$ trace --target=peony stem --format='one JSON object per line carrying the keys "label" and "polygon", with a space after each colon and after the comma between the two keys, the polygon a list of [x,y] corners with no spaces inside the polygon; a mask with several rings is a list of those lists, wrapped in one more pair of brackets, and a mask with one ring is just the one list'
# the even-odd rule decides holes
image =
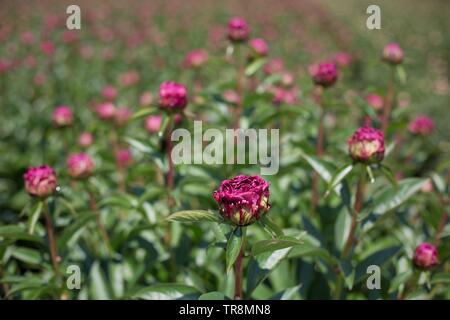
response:
{"label": "peony stem", "polygon": [[95,214],[97,226],[98,226],[100,234],[104,241],[107,248],[109,254],[112,255],[113,251],[110,242],[110,240],[105,227],[101,220],[100,214],[97,209],[97,205],[92,191],[88,190],[89,202],[89,206],[92,212]]}
{"label": "peony stem", "polygon": [[235,263],[235,300],[241,300],[243,297],[242,292],[243,270],[243,266],[242,264],[244,256],[245,248],[245,229],[243,229],[242,232],[242,243],[241,248]]}
{"label": "peony stem", "polygon": [[168,164],[168,170],[166,178],[166,185],[168,193],[169,193],[168,198],[168,205],[169,209],[173,207],[174,206],[174,202],[171,196],[171,193],[174,187],[174,176],[175,174],[174,169],[174,165],[172,157],[173,143],[171,139],[171,136],[173,128],[173,117],[170,116],[168,126],[167,124],[166,145],[166,152]]}
{"label": "peony stem", "polygon": [[59,262],[61,258],[59,257],[57,252],[57,248],[52,221],[50,214],[47,200],[44,200],[43,210],[46,227],[47,234],[49,243],[51,258],[54,271],[55,274],[58,278],[60,275],[59,266]]}
{"label": "peony stem", "polygon": [[243,109],[242,101],[243,99],[243,94],[245,74],[244,65],[241,60],[242,60],[241,53],[241,48],[239,44],[235,46],[236,50],[235,60],[236,66],[236,91],[238,98],[237,105],[234,114],[233,126],[237,130],[240,126],[240,119]]}
{"label": "peony stem", "polygon": [[366,174],[365,169],[361,174],[358,183],[356,193],[353,213],[351,222],[350,231],[342,252],[342,258],[346,259],[354,243],[355,239],[355,234],[358,222],[357,218],[362,209],[364,197],[364,190],[365,186]]}
{"label": "peony stem", "polygon": [[393,103],[394,95],[394,70],[392,67],[390,79],[388,85],[384,103],[384,106],[381,124],[382,128],[382,130],[386,135],[389,124],[391,111]]}
{"label": "peony stem", "polygon": [[[316,145],[316,154],[318,158],[321,158],[323,154],[325,137],[324,123],[325,113],[322,100],[322,90],[317,86],[314,90],[314,98],[319,106],[320,112],[319,120],[318,133]],[[312,180],[311,185],[311,215],[314,214],[319,201],[318,196],[318,187],[319,177],[317,173],[313,172]]]}

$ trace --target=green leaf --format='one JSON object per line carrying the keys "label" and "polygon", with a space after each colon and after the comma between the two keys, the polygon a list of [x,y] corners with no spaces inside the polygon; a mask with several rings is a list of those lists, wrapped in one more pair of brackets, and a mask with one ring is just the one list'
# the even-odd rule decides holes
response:
{"label": "green leaf", "polygon": [[380,216],[396,208],[404,203],[417,192],[421,189],[421,188],[427,181],[427,179],[419,178],[408,178],[410,179],[405,179],[398,183],[398,188],[391,186],[386,188],[374,197],[372,208],[365,209],[360,215],[359,219],[363,219],[371,212],[375,217]]}
{"label": "green leaf", "polygon": [[393,246],[381,250],[374,253],[369,256],[362,261],[356,266],[355,272],[355,281],[356,283],[362,280],[367,274],[367,268],[371,265],[376,265],[380,267],[394,257],[400,250],[402,246]]}
{"label": "green leaf", "polygon": [[182,211],[176,212],[170,215],[165,219],[169,221],[188,222],[221,222],[221,217],[218,215],[209,211],[203,210],[184,210],[186,211]]}
{"label": "green leaf", "polygon": [[[276,268],[279,263],[289,254],[293,247],[289,247],[271,252],[266,252],[252,257],[248,266],[247,287],[246,293],[249,297],[253,291],[261,282],[265,280],[272,270]],[[300,249],[303,246],[299,246]]]}
{"label": "green leaf", "polygon": [[352,266],[350,262],[351,261],[343,260],[345,261],[340,261],[339,266],[340,269],[344,277],[344,280],[347,287],[350,291],[353,287],[355,278],[355,270]]}
{"label": "green leaf", "polygon": [[151,114],[155,113],[157,109],[155,108],[144,108],[142,109],[141,109],[132,115],[131,119],[129,120],[133,120],[138,119]]}
{"label": "green leaf", "polygon": [[381,173],[382,173],[389,182],[395,187],[397,187],[397,180],[394,175],[390,168],[384,165],[381,165],[380,168]]}
{"label": "green leaf", "polygon": [[102,300],[106,300],[111,298],[108,286],[108,283],[98,261],[95,261],[92,266],[89,278],[90,282],[91,280],[90,286],[91,294],[94,299]]}
{"label": "green leaf", "polygon": [[271,218],[266,215],[263,215],[259,222],[263,227],[267,229],[278,237],[280,237],[284,236],[283,230],[276,224],[274,222]]}
{"label": "green leaf", "polygon": [[227,274],[230,271],[234,264],[239,254],[242,247],[244,234],[243,236],[243,230],[241,227],[237,227],[231,234],[229,239],[228,240],[226,250],[226,270]]}
{"label": "green leaf", "polygon": [[125,137],[124,140],[126,142],[132,147],[137,150],[143,153],[152,154],[156,151],[154,149],[153,147],[138,140],[133,138],[127,137]]}
{"label": "green leaf", "polygon": [[209,292],[201,295],[198,299],[199,300],[225,300],[227,299],[225,295],[221,292],[217,291],[212,291],[214,292]]}
{"label": "green leaf", "polygon": [[368,173],[370,183],[372,184],[376,181],[375,180],[372,169],[370,165],[366,165],[365,167],[366,169],[367,175]]}
{"label": "green leaf", "polygon": [[448,273],[440,273],[434,275],[431,280],[431,284],[438,284],[442,283],[446,284],[450,284],[450,274]]}
{"label": "green leaf", "polygon": [[430,174],[430,178],[431,178],[434,185],[437,191],[441,193],[444,193],[446,188],[446,184],[444,179],[439,175],[436,173],[434,172]]}
{"label": "green leaf", "polygon": [[199,295],[198,291],[192,287],[180,284],[175,284],[165,283],[144,288],[135,293],[132,298],[136,299],[155,300],[175,300],[198,299]]}
{"label": "green leaf", "polygon": [[400,83],[405,84],[406,82],[406,72],[404,68],[400,65],[397,65],[396,68],[397,75],[400,82]]}
{"label": "green leaf", "polygon": [[39,218],[42,211],[43,205],[44,205],[43,201],[39,201],[36,205],[29,219],[29,226],[28,231],[30,235],[34,233],[35,226]]}
{"label": "green leaf", "polygon": [[294,300],[296,296],[299,296],[299,291],[302,285],[301,284],[296,286],[288,288],[287,288],[284,290],[271,297],[270,300]]}
{"label": "green leaf", "polygon": [[39,251],[37,250],[32,249],[23,247],[13,247],[11,251],[12,256],[21,261],[31,264],[36,265],[40,263],[42,259],[41,260],[41,255]]}
{"label": "green leaf", "polygon": [[0,226],[0,238],[14,240],[20,240],[36,242],[43,243],[43,240],[39,237],[32,235],[28,233],[22,228],[18,226],[14,226],[13,225],[9,226]]}
{"label": "green leaf", "polygon": [[402,272],[400,273],[391,280],[389,289],[388,293],[392,293],[396,291],[401,285],[405,283],[410,279],[413,274],[414,273],[410,270],[405,271],[407,272]]}
{"label": "green leaf", "polygon": [[334,230],[334,236],[336,248],[341,251],[348,237],[350,231],[351,221],[351,217],[346,210],[341,210],[336,220]]}
{"label": "green leaf", "polygon": [[256,255],[267,252],[271,252],[282,249],[300,245],[303,244],[303,241],[297,239],[292,237],[285,237],[282,239],[277,239],[263,240],[255,243],[252,247],[252,255]]}
{"label": "green leaf", "polygon": [[66,246],[67,244],[72,243],[79,237],[84,230],[87,223],[91,220],[95,218],[95,216],[92,212],[88,212],[80,215],[77,219],[66,228],[61,236],[57,238],[58,246],[59,250],[67,249]]}
{"label": "green leaf", "polygon": [[248,78],[249,77],[253,75],[262,67],[263,67],[266,62],[266,59],[262,58],[261,58],[254,61],[249,65],[248,65],[245,70],[245,74]]}
{"label": "green leaf", "polygon": [[337,185],[339,185],[342,180],[353,170],[353,164],[348,164],[339,169],[335,172],[333,176],[330,180],[326,193],[326,197]]}
{"label": "green leaf", "polygon": [[165,116],[164,114],[163,118],[162,123],[161,125],[158,133],[158,137],[162,137],[163,136],[166,129],[171,121],[172,117],[170,116]]}

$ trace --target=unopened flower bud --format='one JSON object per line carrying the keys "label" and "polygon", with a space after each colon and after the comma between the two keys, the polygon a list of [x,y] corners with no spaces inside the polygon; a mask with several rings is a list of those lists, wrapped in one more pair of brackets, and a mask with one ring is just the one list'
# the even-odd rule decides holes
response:
{"label": "unopened flower bud", "polygon": [[382,55],[383,60],[391,64],[395,65],[399,64],[403,61],[404,55],[404,53],[400,46],[396,43],[391,43],[387,45],[386,45],[383,50]]}
{"label": "unopened flower bud", "polygon": [[65,106],[58,106],[54,111],[52,117],[53,122],[56,126],[61,127],[65,127],[71,125],[73,121],[73,116],[72,112],[69,107]]}
{"label": "unopened flower bud", "polygon": [[374,110],[378,111],[382,109],[384,104],[383,98],[380,95],[376,94],[368,94],[365,98],[366,101],[368,105],[372,107]]}
{"label": "unopened flower bud", "polygon": [[268,48],[269,49],[267,44],[266,41],[260,38],[255,38],[249,41],[249,45],[251,49],[252,53],[251,54],[252,57],[263,57],[267,56],[268,52]]}
{"label": "unopened flower bud", "polygon": [[215,200],[219,205],[219,211],[224,220],[238,226],[246,226],[251,224],[260,219],[262,215],[266,214],[270,208],[269,199],[269,185],[265,180],[258,176],[251,176],[239,175],[232,179],[223,181],[218,189],[214,192],[213,196]]}
{"label": "unopened flower bud", "polygon": [[242,42],[247,40],[250,32],[249,26],[245,20],[239,17],[234,17],[229,20],[228,25],[228,37],[230,41],[237,42]]}
{"label": "unopened flower bud", "polygon": [[413,262],[415,266],[421,269],[427,270],[432,268],[436,266],[439,262],[436,248],[433,244],[427,243],[421,243],[415,250],[414,256],[413,258]]}
{"label": "unopened flower bud", "polygon": [[57,185],[57,181],[56,176],[54,169],[48,166],[44,165],[37,167],[30,167],[23,176],[25,184],[25,188],[28,194],[41,198],[45,198],[53,194],[56,189]]}
{"label": "unopened flower bud", "polygon": [[160,85],[159,94],[159,104],[160,108],[169,111],[174,111],[181,110],[185,108],[187,104],[187,90],[185,86],[181,84],[174,82],[168,81],[170,82],[165,82]]}
{"label": "unopened flower bud", "polygon": [[362,127],[356,130],[356,131],[348,141],[349,153],[353,160],[359,162],[367,164],[377,163],[381,162],[384,157],[385,148],[384,145],[384,134],[379,130],[374,128],[368,127]]}
{"label": "unopened flower bud", "polygon": [[408,130],[413,134],[418,135],[427,135],[431,134],[434,130],[434,124],[433,120],[425,116],[419,116],[410,122],[408,126]]}
{"label": "unopened flower bud", "polygon": [[153,134],[154,133],[158,133],[161,127],[163,118],[161,115],[149,115],[145,120],[145,127],[148,132]]}
{"label": "unopened flower bud", "polygon": [[95,110],[99,118],[103,120],[109,120],[113,118],[114,118],[116,110],[116,109],[113,103],[107,102],[108,103],[103,103],[97,106]]}
{"label": "unopened flower bud", "polygon": [[84,133],[81,133],[78,139],[78,145],[83,148],[86,148],[92,145],[93,141],[93,137],[91,133],[87,132],[82,132]]}
{"label": "unopened flower bud", "polygon": [[67,160],[67,166],[69,175],[73,178],[78,179],[86,178],[92,175],[93,171],[94,171],[95,167],[94,163],[92,159],[88,154],[83,153],[74,154],[69,156]]}

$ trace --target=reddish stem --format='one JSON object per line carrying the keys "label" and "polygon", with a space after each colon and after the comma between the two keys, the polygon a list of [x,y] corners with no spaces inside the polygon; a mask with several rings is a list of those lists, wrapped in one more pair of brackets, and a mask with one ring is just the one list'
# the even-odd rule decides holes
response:
{"label": "reddish stem", "polygon": [[55,274],[59,277],[60,273],[59,268],[59,262],[61,258],[59,257],[57,252],[57,248],[52,221],[49,211],[48,204],[47,200],[44,200],[44,206],[43,210],[46,228],[48,239],[49,244],[52,263]]}

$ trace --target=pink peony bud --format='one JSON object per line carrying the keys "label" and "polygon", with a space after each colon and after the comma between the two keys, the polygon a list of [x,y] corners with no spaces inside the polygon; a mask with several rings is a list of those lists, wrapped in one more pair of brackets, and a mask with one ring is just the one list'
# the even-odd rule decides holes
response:
{"label": "pink peony bud", "polygon": [[384,103],[383,99],[380,95],[374,94],[368,94],[365,98],[366,101],[368,105],[372,107],[374,110],[378,111],[382,109],[384,105]]}
{"label": "pink peony bud", "polygon": [[185,86],[181,84],[172,81],[163,82],[160,86],[159,91],[159,104],[160,108],[166,110],[171,111],[175,111],[180,110],[185,108],[187,104],[187,90]]}
{"label": "pink peony bud", "polygon": [[81,133],[78,139],[78,145],[84,148],[86,148],[92,145],[93,143],[93,137],[91,133],[87,132],[82,132],[84,133]]}
{"label": "pink peony bud", "polygon": [[436,266],[439,262],[436,248],[433,244],[427,243],[421,243],[415,250],[414,256],[413,258],[413,262],[415,266],[421,269],[427,270],[432,268]]}
{"label": "pink peony bud", "polygon": [[73,121],[73,116],[72,112],[69,107],[65,106],[60,106],[55,109],[53,113],[52,118],[54,124],[59,127],[63,127],[71,125]]}
{"label": "pink peony bud", "polygon": [[146,130],[150,133],[156,133],[160,130],[163,118],[161,115],[149,115],[145,120],[145,126]]}
{"label": "pink peony bud", "polygon": [[121,84],[121,85],[126,87],[128,86],[132,86],[139,82],[140,78],[140,76],[138,72],[134,70],[130,70],[132,71],[128,71],[120,75],[119,80]]}
{"label": "pink peony bud", "polygon": [[243,19],[239,17],[234,17],[229,20],[228,25],[228,37],[230,41],[235,42],[239,42],[246,41],[248,38],[250,31],[249,27],[246,21]]}
{"label": "pink peony bud", "polygon": [[368,164],[375,163],[379,163],[384,157],[385,148],[384,145],[384,134],[379,130],[374,128],[368,127],[362,127],[358,129],[348,141],[348,146],[350,155],[354,161]]}
{"label": "pink peony bud", "polygon": [[117,164],[121,167],[125,167],[129,166],[132,162],[132,155],[129,149],[119,149],[121,150],[117,150],[115,154]]}
{"label": "pink peony bud", "polygon": [[122,108],[117,108],[115,112],[115,116],[114,121],[115,119],[115,124],[119,127],[123,126],[128,121],[132,114],[132,113],[129,109],[125,107],[120,107]]}
{"label": "pink peony bud", "polygon": [[116,88],[110,85],[106,85],[108,86],[103,87],[102,91],[101,95],[102,93],[103,98],[107,100],[108,101],[114,101],[117,96],[117,92]]}
{"label": "pink peony bud", "polygon": [[419,116],[410,122],[408,126],[408,130],[413,134],[418,135],[427,135],[431,134],[434,130],[434,124],[433,120],[425,116]]}
{"label": "pink peony bud", "polygon": [[55,50],[55,45],[50,41],[43,41],[41,44],[41,50],[45,55],[50,56],[54,54]]}
{"label": "pink peony bud", "polygon": [[323,87],[327,87],[331,86],[337,81],[338,75],[337,69],[335,64],[331,62],[324,62],[311,66],[310,70],[314,83]]}
{"label": "pink peony bud", "polygon": [[21,42],[26,45],[32,45],[35,41],[35,37],[32,31],[27,31],[22,33],[20,39],[21,37]]}
{"label": "pink peony bud", "polygon": [[251,176],[239,175],[232,179],[222,181],[219,189],[214,192],[213,196],[215,200],[219,205],[219,211],[224,220],[239,226],[247,226],[260,219],[262,215],[267,213],[270,209],[269,198],[269,185],[265,180],[258,176]]}
{"label": "pink peony bud", "polygon": [[257,57],[263,57],[267,56],[268,52],[268,46],[264,39],[259,38],[255,38],[255,39],[250,40],[249,44],[251,49],[252,49],[252,56]]}
{"label": "pink peony bud", "polygon": [[140,105],[143,106],[150,106],[152,104],[153,100],[153,96],[151,92],[147,91],[145,92],[143,92],[140,97]]}
{"label": "pink peony bud", "polygon": [[94,171],[95,167],[94,163],[92,159],[88,154],[82,153],[73,154],[68,157],[67,162],[68,172],[71,177],[77,179],[86,178],[92,175],[93,171]]}
{"label": "pink peony bud", "polygon": [[23,176],[25,184],[25,189],[30,195],[42,198],[45,198],[53,194],[56,189],[57,185],[57,180],[56,175],[54,169],[48,166],[44,165],[37,167],[30,167]]}
{"label": "pink peony bud", "polygon": [[240,102],[240,98],[238,94],[235,90],[229,89],[225,91],[224,91],[222,95],[223,99],[228,103],[233,104],[237,104]]}
{"label": "pink peony bud", "polygon": [[383,60],[389,63],[394,65],[399,64],[403,61],[404,55],[404,53],[400,46],[396,43],[391,43],[387,45],[386,45],[383,50],[382,55]]}
{"label": "pink peony bud", "polygon": [[263,70],[265,74],[270,75],[272,74],[281,72],[284,68],[284,65],[283,60],[282,60],[278,58],[274,58],[265,64]]}
{"label": "pink peony bud", "polygon": [[349,54],[344,52],[340,52],[335,54],[334,61],[336,64],[338,66],[342,68],[348,67],[351,64],[352,60],[352,56]]}
{"label": "pink peony bud", "polygon": [[114,118],[116,110],[115,106],[111,103],[107,102],[108,103],[103,103],[97,106],[95,110],[95,111],[100,119],[104,120],[108,120]]}
{"label": "pink peony bud", "polygon": [[205,64],[208,59],[208,54],[205,50],[201,49],[195,49],[188,53],[185,58],[183,64],[184,67],[189,68],[198,68]]}

